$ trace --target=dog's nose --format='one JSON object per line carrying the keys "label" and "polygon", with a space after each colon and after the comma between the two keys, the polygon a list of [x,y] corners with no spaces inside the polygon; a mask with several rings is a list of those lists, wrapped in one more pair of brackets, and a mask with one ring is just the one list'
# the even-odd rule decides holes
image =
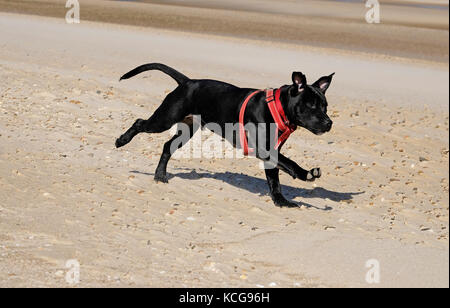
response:
{"label": "dog's nose", "polygon": [[327,120],[326,126],[329,132],[330,129],[331,130],[333,122],[330,120],[328,122]]}

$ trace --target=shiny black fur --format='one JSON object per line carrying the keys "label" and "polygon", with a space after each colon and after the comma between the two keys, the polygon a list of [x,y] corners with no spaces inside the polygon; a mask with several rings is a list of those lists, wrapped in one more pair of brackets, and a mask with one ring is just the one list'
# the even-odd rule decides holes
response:
{"label": "shiny black fur", "polygon": [[[225,123],[238,123],[240,108],[246,97],[256,89],[241,88],[223,82],[212,80],[192,80],[166,65],[154,63],[142,65],[122,76],[121,80],[130,78],[142,72],[150,70],[159,70],[169,75],[177,81],[178,87],[166,97],[161,105],[148,120],[139,119],[121,136],[116,141],[116,147],[121,147],[127,144],[139,133],[160,133],[169,129],[175,124],[183,122],[191,126],[191,137],[195,133],[193,124],[190,118],[193,115],[201,115],[202,123],[217,123],[225,133]],[[292,84],[281,87],[281,101],[287,117],[290,122],[306,129],[317,135],[330,131],[333,123],[327,115],[327,102],[325,94],[334,74],[322,77],[312,85],[307,85],[306,76],[299,72],[293,72],[292,77]],[[254,140],[249,139],[249,145],[255,148],[256,157],[263,159],[266,165],[265,170],[271,196],[276,206],[298,206],[289,201],[282,195],[279,179],[279,169],[294,177],[306,181],[313,181],[321,176],[320,168],[315,168],[309,171],[303,169],[293,161],[279,153],[275,167],[267,159],[270,145],[270,128],[261,133],[267,136],[265,144],[259,144]],[[248,104],[245,115],[245,123],[264,123],[269,124],[274,122],[266,101],[265,92],[260,92]],[[176,135],[166,143],[155,174],[155,181],[168,183],[166,170],[167,164],[171,156],[171,145],[180,135]],[[236,147],[240,147],[239,136],[233,136],[232,140],[228,140]]]}

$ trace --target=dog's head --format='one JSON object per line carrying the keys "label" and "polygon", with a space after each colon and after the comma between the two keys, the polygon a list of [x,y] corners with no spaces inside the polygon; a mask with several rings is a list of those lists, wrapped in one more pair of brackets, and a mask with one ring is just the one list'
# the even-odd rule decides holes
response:
{"label": "dog's head", "polygon": [[293,84],[289,87],[287,95],[288,97],[288,114],[290,115],[289,120],[296,125],[305,128],[315,134],[320,135],[330,131],[333,123],[327,114],[327,109],[328,103],[325,94],[331,82],[334,73],[328,76],[321,77],[321,78],[311,85],[307,84],[306,76],[300,72],[294,72],[292,75],[292,80]]}

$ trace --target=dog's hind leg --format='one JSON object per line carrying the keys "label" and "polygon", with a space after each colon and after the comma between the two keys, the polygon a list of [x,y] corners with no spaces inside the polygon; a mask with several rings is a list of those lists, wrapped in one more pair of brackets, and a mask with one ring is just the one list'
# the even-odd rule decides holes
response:
{"label": "dog's hind leg", "polygon": [[168,183],[167,172],[167,166],[168,162],[175,151],[185,145],[192,137],[201,125],[196,126],[193,121],[193,117],[188,115],[179,125],[177,134],[164,144],[163,152],[162,154],[154,176],[155,181],[159,182]]}
{"label": "dog's hind leg", "polygon": [[189,110],[188,101],[185,97],[185,89],[182,87],[178,87],[166,97],[161,105],[148,120],[139,119],[122,135],[117,139],[115,144],[117,148],[121,147],[129,143],[137,134],[145,132],[146,133],[161,133],[171,128],[175,124],[183,120],[186,116],[190,114]]}

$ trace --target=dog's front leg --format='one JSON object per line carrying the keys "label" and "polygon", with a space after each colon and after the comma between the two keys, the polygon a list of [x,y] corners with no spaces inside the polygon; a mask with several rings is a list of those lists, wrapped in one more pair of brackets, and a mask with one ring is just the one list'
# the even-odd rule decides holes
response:
{"label": "dog's front leg", "polygon": [[[305,181],[313,181],[321,176],[320,168],[316,168],[309,171],[304,170],[294,162],[286,157],[279,153],[278,154],[278,158],[271,157],[270,159],[263,159],[265,167],[265,172],[270,191],[271,198],[276,206],[283,207],[298,207],[299,205],[286,199],[282,194],[281,189],[279,178],[279,171],[280,169],[291,175],[294,179],[299,178]],[[261,150],[256,153],[261,153]]]}
{"label": "dog's front leg", "polygon": [[283,207],[298,207],[298,205],[297,204],[287,200],[282,194],[281,191],[281,187],[279,179],[279,169],[277,168],[266,168],[265,171],[266,176],[270,191],[270,194],[273,201],[276,206]]}
{"label": "dog's front leg", "polygon": [[258,147],[256,153],[256,157],[264,161],[267,170],[271,168],[266,166],[272,166],[272,168],[277,168],[285,172],[290,175],[295,179],[299,178],[301,180],[305,181],[312,182],[316,179],[321,177],[321,172],[320,168],[314,168],[309,171],[302,168],[296,163],[283,155],[278,151],[276,157],[270,152],[263,148]]}
{"label": "dog's front leg", "polygon": [[272,168],[277,168],[291,175],[294,179],[299,178],[300,180],[312,182],[316,179],[321,177],[321,172],[320,168],[314,168],[308,171],[302,168],[296,163],[290,159],[286,157],[280,153],[280,147],[276,152],[270,149],[274,146],[268,141],[273,139],[272,133],[269,135],[270,131],[260,127],[256,129],[257,134],[250,134],[250,136],[256,136],[260,137],[256,140],[264,140],[266,141],[257,143],[255,138],[249,138],[249,142],[252,146],[256,148],[256,157],[264,161],[266,170],[272,166]]}
{"label": "dog's front leg", "polygon": [[291,175],[294,179],[299,178],[300,180],[312,182],[316,179],[321,177],[321,172],[320,168],[314,168],[309,171],[302,168],[296,163],[283,155],[279,152],[277,162],[277,166],[282,170]]}

